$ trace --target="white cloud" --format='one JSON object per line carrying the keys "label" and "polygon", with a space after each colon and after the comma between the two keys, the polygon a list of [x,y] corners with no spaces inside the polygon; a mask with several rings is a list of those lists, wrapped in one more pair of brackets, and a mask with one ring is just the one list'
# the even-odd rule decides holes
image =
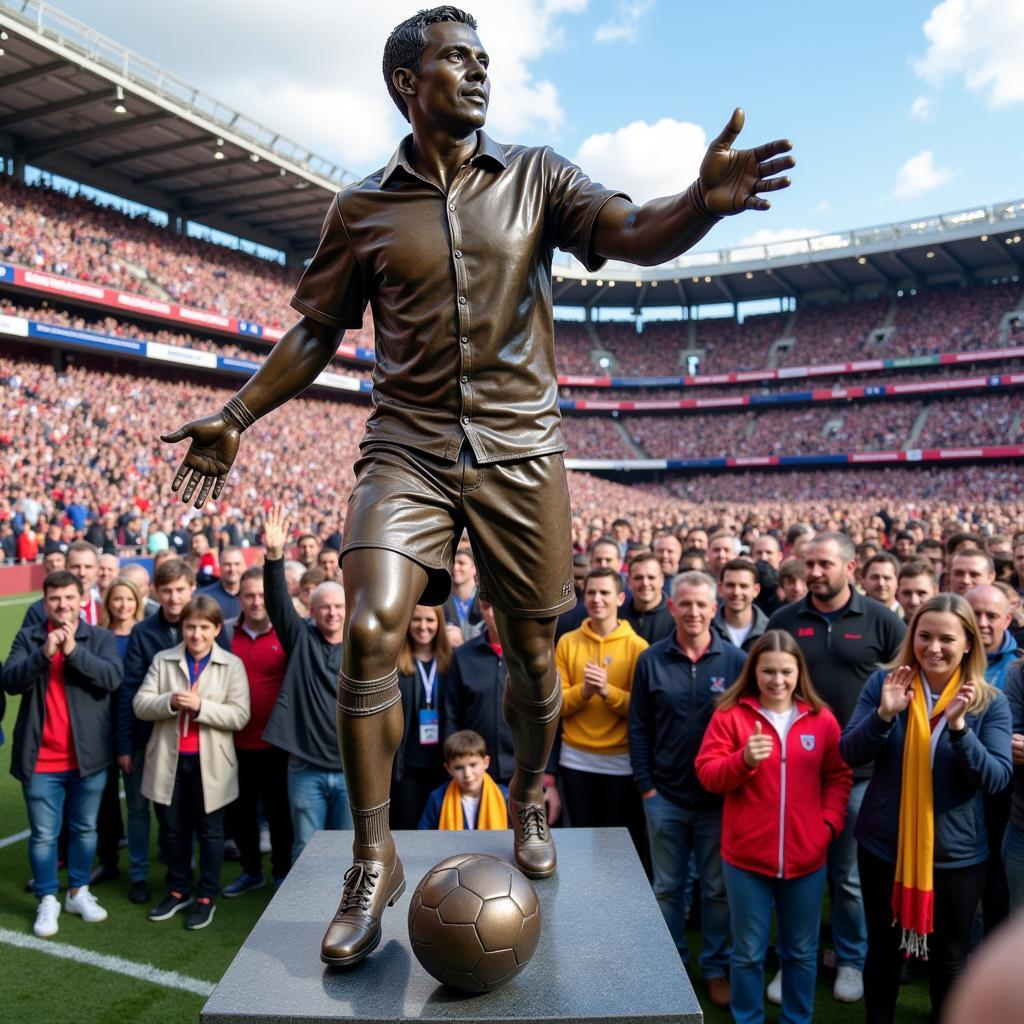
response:
{"label": "white cloud", "polygon": [[654,5],[654,0],[618,0],[614,15],[597,27],[594,36],[594,41],[600,43],[626,42],[634,44],[637,40],[640,23],[644,16]]}
{"label": "white cloud", "polygon": [[653,124],[642,121],[635,121],[615,131],[590,135],[581,145],[573,158],[589,175],[611,188],[617,188],[627,192],[635,202],[641,203],[653,198],[675,194],[682,191],[696,178],[700,162],[707,148],[706,132],[699,125],[663,118]]}
{"label": "white cloud", "polygon": [[932,104],[932,100],[929,96],[920,95],[914,99],[910,107],[910,115],[921,120],[931,120],[934,116]]}
{"label": "white cloud", "polygon": [[935,85],[950,76],[962,77],[968,89],[986,95],[990,108],[1001,108],[1024,100],[1024,5],[1018,0],[945,0],[934,7],[922,29],[929,43],[926,53],[913,64],[917,74]]}
{"label": "white cloud", "polygon": [[[381,72],[382,45],[393,27],[417,8],[407,0],[378,0],[352,14],[352,5],[330,0],[293,0],[284,13],[278,0],[248,0],[243,15],[237,5],[191,0],[147,6],[145,18],[123,18],[120,7],[105,0],[61,0],[61,9],[149,58],[247,116],[359,174],[382,164],[409,128],[389,97]],[[492,100],[487,130],[500,140],[531,141],[523,136],[556,137],[565,117],[556,86],[534,74],[532,62],[563,44],[565,20],[584,11],[588,0],[474,0],[471,8],[479,23],[480,36],[491,57]]]}
{"label": "white cloud", "polygon": [[905,161],[897,173],[897,182],[893,193],[896,198],[912,198],[943,185],[953,177],[952,169],[935,166],[933,150],[925,150]]}
{"label": "white cloud", "polygon": [[775,243],[809,238],[820,233],[815,229],[809,228],[786,228],[776,229],[762,228],[740,240],[739,246],[769,245]]}

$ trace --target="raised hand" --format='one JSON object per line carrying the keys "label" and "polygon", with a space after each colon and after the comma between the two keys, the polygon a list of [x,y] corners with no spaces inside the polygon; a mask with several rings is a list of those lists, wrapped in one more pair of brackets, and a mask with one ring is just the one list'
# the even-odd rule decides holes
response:
{"label": "raised hand", "polygon": [[273,505],[267,515],[264,526],[264,542],[267,557],[274,561],[283,557],[285,545],[290,534],[290,522],[286,517],[280,505]]}
{"label": "raised hand", "polygon": [[773,741],[771,736],[764,734],[761,721],[757,720],[754,727],[754,731],[750,736],[744,749],[743,758],[748,767],[752,769],[757,767],[760,763],[769,757],[772,751]]}
{"label": "raised hand", "polygon": [[885,721],[890,722],[908,707],[914,696],[913,681],[914,669],[908,666],[901,666],[888,674],[883,683],[877,715]]}
{"label": "raised hand", "polygon": [[966,726],[965,718],[968,708],[972,705],[977,693],[977,681],[968,681],[961,686],[944,711],[944,716],[948,727],[958,731],[962,730]]}
{"label": "raised hand", "polygon": [[211,416],[190,422],[177,430],[161,436],[163,442],[173,444],[190,437],[191,445],[176,473],[172,483],[172,491],[176,492],[185,484],[180,498],[187,505],[199,487],[194,503],[196,508],[201,508],[212,490],[214,501],[219,498],[238,450],[240,433],[237,425],[220,412]]}
{"label": "raised hand", "polygon": [[796,165],[794,158],[788,154],[792,147],[788,140],[776,140],[750,150],[738,150],[731,148],[746,121],[742,109],[736,108],[726,126],[708,149],[700,166],[699,178],[702,194],[710,212],[718,216],[732,215],[747,210],[768,210],[772,204],[758,194],[778,190],[789,186],[791,182],[788,176],[773,176]]}

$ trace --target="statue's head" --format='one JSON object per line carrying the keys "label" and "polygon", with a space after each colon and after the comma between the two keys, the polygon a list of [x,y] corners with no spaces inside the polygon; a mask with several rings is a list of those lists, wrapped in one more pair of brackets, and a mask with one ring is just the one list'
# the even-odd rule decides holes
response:
{"label": "statue's head", "polygon": [[471,14],[449,4],[420,12],[395,27],[385,44],[382,70],[390,95],[405,118],[413,124],[443,124],[456,132],[473,130],[484,125],[489,100],[490,84],[487,71],[489,60],[476,32],[477,22]]}

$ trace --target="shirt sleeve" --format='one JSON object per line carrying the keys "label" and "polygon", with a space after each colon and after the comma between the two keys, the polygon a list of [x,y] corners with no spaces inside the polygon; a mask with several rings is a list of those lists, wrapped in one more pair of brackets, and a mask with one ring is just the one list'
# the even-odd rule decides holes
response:
{"label": "shirt sleeve", "polygon": [[325,218],[317,250],[301,278],[291,300],[291,306],[302,314],[329,326],[345,329],[361,327],[367,299],[364,277],[356,255],[339,205],[340,195],[336,195],[331,202]]}
{"label": "shirt sleeve", "polygon": [[602,185],[593,181],[577,166],[549,149],[547,155],[548,186],[547,201],[547,215],[550,226],[549,235],[552,245],[574,256],[592,273],[604,266],[606,260],[592,251],[591,244],[594,226],[598,215],[607,201],[616,196],[630,199],[624,192],[607,189]]}

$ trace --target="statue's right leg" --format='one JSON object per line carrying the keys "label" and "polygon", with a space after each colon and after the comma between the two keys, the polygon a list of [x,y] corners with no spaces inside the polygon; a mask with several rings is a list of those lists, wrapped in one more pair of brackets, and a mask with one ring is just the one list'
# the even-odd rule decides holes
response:
{"label": "statue's right leg", "polygon": [[400,553],[376,548],[358,548],[345,553],[343,575],[346,594],[346,637],[339,683],[337,722],[339,745],[354,822],[353,865],[346,874],[340,906],[322,942],[321,959],[334,967],[355,964],[373,950],[380,941],[380,918],[383,910],[397,900],[405,889],[404,873],[388,826],[389,798],[394,755],[403,737],[404,722],[395,664],[413,612],[427,582],[427,573],[420,565]]}

